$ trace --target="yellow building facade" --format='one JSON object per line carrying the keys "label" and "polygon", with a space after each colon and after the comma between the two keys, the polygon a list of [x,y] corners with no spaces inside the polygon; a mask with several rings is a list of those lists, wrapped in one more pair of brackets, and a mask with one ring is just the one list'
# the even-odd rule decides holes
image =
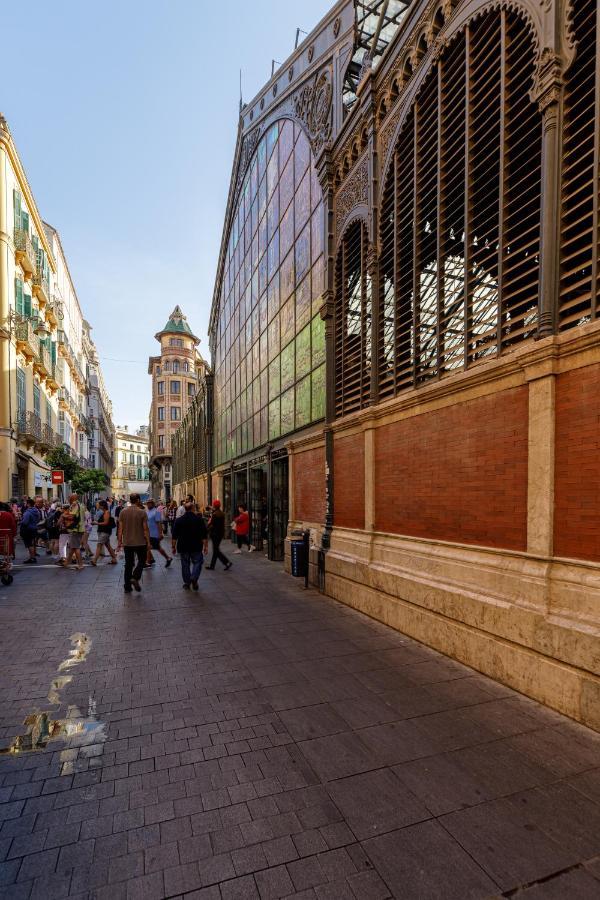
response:
{"label": "yellow building facade", "polygon": [[84,468],[92,467],[94,460],[94,425],[89,412],[90,372],[98,368],[97,355],[82,313],[57,229],[42,220],[6,120],[0,114],[0,500],[39,494],[45,498],[56,495],[46,457],[51,448],[62,447]]}

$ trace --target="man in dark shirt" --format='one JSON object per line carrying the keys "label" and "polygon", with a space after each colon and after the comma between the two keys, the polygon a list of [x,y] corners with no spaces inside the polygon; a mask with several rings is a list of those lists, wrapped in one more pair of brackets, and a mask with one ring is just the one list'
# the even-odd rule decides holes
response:
{"label": "man in dark shirt", "polygon": [[189,590],[190,584],[194,590],[198,590],[198,581],[201,572],[204,556],[208,550],[208,535],[206,525],[202,516],[195,513],[191,502],[186,502],[184,514],[175,520],[172,533],[173,552],[177,551],[180,555],[183,584],[184,589]]}
{"label": "man in dark shirt", "polygon": [[208,524],[209,531],[213,547],[213,552],[211,562],[207,569],[215,570],[217,558],[223,563],[225,570],[227,570],[233,565],[224,554],[220,551],[220,545],[224,536],[225,526],[225,517],[219,500],[215,499],[213,503],[213,512]]}

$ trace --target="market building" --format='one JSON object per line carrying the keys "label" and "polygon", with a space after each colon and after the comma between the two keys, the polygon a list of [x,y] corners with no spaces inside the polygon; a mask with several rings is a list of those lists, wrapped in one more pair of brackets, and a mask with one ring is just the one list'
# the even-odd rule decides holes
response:
{"label": "market building", "polygon": [[597,0],[427,0],[389,3],[348,1],[338,3],[242,111],[210,322],[214,386],[213,492],[230,509],[243,500],[254,512],[267,498],[270,558],[280,558],[292,530],[307,528],[311,531],[311,575],[327,593],[595,728],[600,728],[600,529],[597,516],[600,401],[599,247],[600,89]]}
{"label": "market building", "polygon": [[197,349],[200,341],[193,333],[180,307],[176,305],[163,329],[154,336],[160,345],[160,354],[149,359],[148,373],[152,378],[152,399],[150,413],[149,444],[151,487],[153,498],[169,500],[173,495],[172,448],[173,436],[185,416],[195,396],[201,379],[208,367]]}

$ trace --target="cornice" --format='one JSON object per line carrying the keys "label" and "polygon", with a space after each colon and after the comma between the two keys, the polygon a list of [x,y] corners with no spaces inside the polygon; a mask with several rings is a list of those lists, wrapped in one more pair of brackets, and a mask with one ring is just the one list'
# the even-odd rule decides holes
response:
{"label": "cornice", "polygon": [[56,274],[56,262],[51,248],[48,241],[32,190],[29,184],[15,144],[5,118],[0,113],[0,143],[5,149],[34,222],[39,239],[42,244],[47,255],[51,271]]}

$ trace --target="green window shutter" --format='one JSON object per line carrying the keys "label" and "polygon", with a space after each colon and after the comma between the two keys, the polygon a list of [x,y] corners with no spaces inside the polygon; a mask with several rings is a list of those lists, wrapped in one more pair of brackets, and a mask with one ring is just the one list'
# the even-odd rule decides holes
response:
{"label": "green window shutter", "polygon": [[49,426],[53,425],[52,424],[52,408],[50,402],[46,399],[45,403],[46,417],[46,421]]}
{"label": "green window shutter", "polygon": [[39,249],[39,243],[37,235],[33,234],[32,234],[31,238],[33,247],[36,252],[36,259]]}
{"label": "green window shutter", "polygon": [[31,318],[32,314],[32,299],[30,295],[24,294],[23,299],[23,304],[24,314],[27,318]]}
{"label": "green window shutter", "polygon": [[23,283],[21,279],[15,277],[15,308],[17,315],[22,316],[24,315],[23,294]]}
{"label": "green window shutter", "polygon": [[17,381],[17,410],[20,419],[26,413],[26,387],[25,374],[22,368],[17,367],[16,371]]}
{"label": "green window shutter", "polygon": [[15,229],[21,228],[21,196],[19,192],[14,188],[13,193],[14,224]]}
{"label": "green window shutter", "polygon": [[57,347],[56,342],[51,342],[51,352],[52,364],[56,366],[57,352]]}
{"label": "green window shutter", "polygon": [[21,209],[21,227],[23,231],[29,232],[29,214],[25,210]]}
{"label": "green window shutter", "polygon": [[33,404],[34,414],[40,417],[41,413],[40,396],[40,389],[38,384],[34,383],[33,388]]}

